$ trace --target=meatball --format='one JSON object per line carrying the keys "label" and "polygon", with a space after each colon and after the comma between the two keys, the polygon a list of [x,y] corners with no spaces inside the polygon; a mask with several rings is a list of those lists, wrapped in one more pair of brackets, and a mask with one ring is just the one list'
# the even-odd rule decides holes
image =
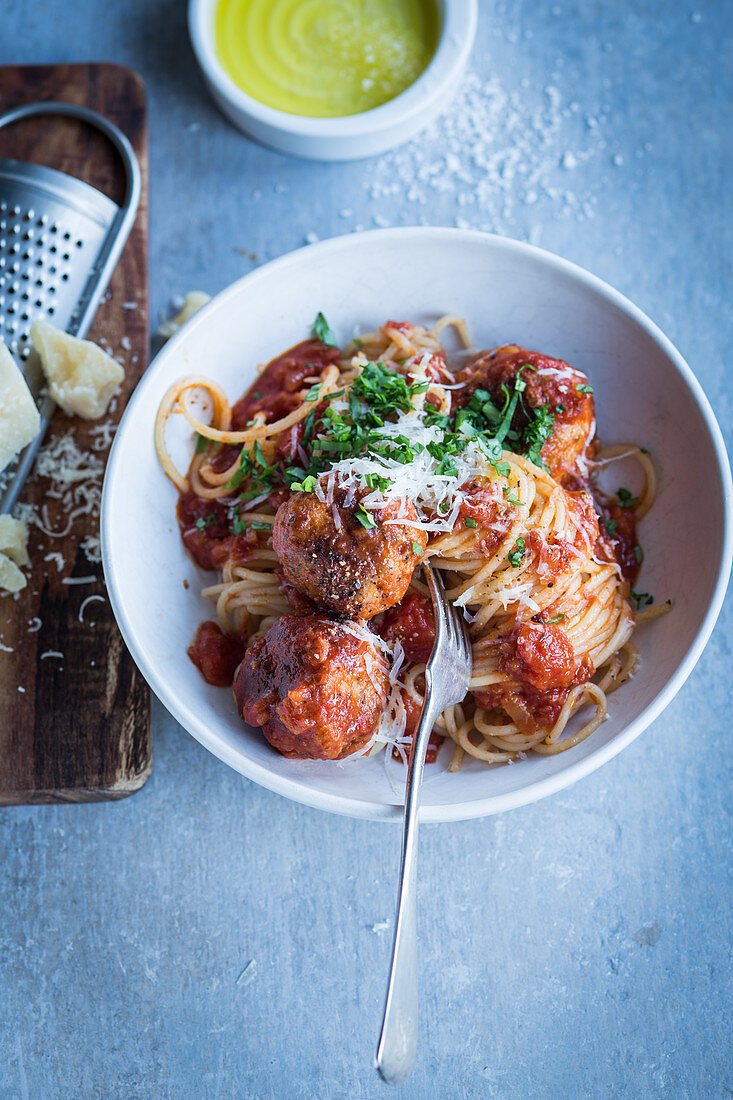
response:
{"label": "meatball", "polygon": [[370,513],[376,522],[373,527],[363,527],[356,505],[350,509],[343,506],[344,493],[333,506],[322,502],[313,494],[296,492],[278,508],[273,529],[273,547],[281,562],[286,579],[320,606],[347,617],[368,620],[397,603],[407,591],[415,566],[420,560],[427,544],[427,536],[422,530],[399,522],[386,522],[405,517],[414,522],[418,518],[412,503],[393,501],[375,513]]}
{"label": "meatball", "polygon": [[378,728],[388,691],[387,668],[365,629],[356,636],[345,625],[318,614],[299,611],[285,614],[264,635],[251,643],[235,676],[234,692],[240,716],[249,724],[261,727],[268,742],[286,757],[309,759],[340,759],[353,753],[366,744]]}
{"label": "meatball", "polygon": [[[515,377],[522,365],[528,364],[535,369],[523,372],[522,378],[526,384],[522,397],[527,407],[535,409],[545,405],[554,416],[553,431],[541,448],[540,455],[551,475],[562,484],[576,473],[578,460],[584,458],[594,435],[595,425],[594,401],[591,393],[582,391],[579,387],[588,387],[588,378],[562,360],[556,359],[513,345],[507,345],[491,351],[483,351],[456,373],[456,381],[463,383],[464,389],[455,391],[454,400],[457,407],[467,405],[476,389],[486,389],[501,408],[505,397],[502,385],[512,392]],[[512,426],[521,430],[527,423],[527,416],[519,403]]]}

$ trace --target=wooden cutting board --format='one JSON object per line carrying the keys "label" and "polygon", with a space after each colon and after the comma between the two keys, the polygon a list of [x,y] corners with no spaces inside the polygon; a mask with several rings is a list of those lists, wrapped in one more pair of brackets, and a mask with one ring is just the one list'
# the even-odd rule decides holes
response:
{"label": "wooden cutting board", "polygon": [[[34,525],[30,529],[28,585],[17,597],[0,597],[0,805],[68,801],[76,802],[123,798],[142,787],[150,773],[152,762],[149,690],[121,641],[106,594],[101,564],[88,540],[99,537],[98,514],[77,515],[65,537],[50,537]],[[109,64],[0,67],[0,111],[28,102],[58,100],[89,106],[122,128],[133,145],[142,170],[142,198],[134,226],[88,337],[99,342],[123,362],[127,376],[114,413],[104,419],[116,423],[148,360],[147,237],[147,133],[145,92],[141,78],[129,69]],[[117,154],[104,137],[82,123],[44,115],[0,130],[0,156],[48,165],[88,182],[120,203],[124,182]],[[105,463],[109,447],[94,424],[56,412],[46,440],[71,432],[77,447]],[[47,511],[48,530],[63,531],[69,520],[61,502],[53,497],[54,481],[36,475],[27,483],[21,499]]]}

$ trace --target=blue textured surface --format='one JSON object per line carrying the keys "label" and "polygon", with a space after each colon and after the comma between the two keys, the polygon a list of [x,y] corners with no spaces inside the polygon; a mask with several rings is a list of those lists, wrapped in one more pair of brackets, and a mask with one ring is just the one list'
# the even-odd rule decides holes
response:
{"label": "blue textured surface", "polygon": [[[459,126],[478,98],[487,106],[492,144],[478,142],[480,155],[497,153],[502,164],[420,171],[415,151],[344,166],[298,162],[257,147],[230,128],[207,100],[187,43],[183,0],[130,0],[122,6],[87,0],[7,0],[3,6],[0,63],[113,60],[138,68],[147,81],[151,119],[151,270],[154,317],[177,294],[199,286],[214,292],[258,263],[319,237],[377,224],[469,224],[532,240],[589,268],[630,296],[666,330],[699,375],[725,428],[731,428],[731,162],[724,145],[730,130],[731,11],[720,0],[482,4],[472,86],[431,148],[442,142],[470,160]],[[0,812],[0,1098],[377,1097],[389,1094],[371,1067],[384,990],[394,896],[399,830],[320,814],[258,789],[207,754],[157,707],[154,776],[141,793],[120,804],[10,809]],[[399,1097],[718,1097],[730,1095],[730,803],[730,607],[694,674],[665,715],[619,758],[560,796],[495,819],[425,828],[421,852],[422,1030],[418,1064]]]}

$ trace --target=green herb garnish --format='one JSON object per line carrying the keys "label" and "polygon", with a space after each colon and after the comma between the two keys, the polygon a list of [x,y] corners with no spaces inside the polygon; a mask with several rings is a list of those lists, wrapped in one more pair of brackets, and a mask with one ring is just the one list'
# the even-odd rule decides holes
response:
{"label": "green herb garnish", "polygon": [[413,553],[417,556],[422,557],[424,552],[421,544],[413,541],[412,546]]}
{"label": "green herb garnish", "polygon": [[335,336],[328,323],[323,313],[319,311],[313,325],[313,329],[314,335],[324,343],[330,346],[338,346]]}
{"label": "green herb garnish", "polygon": [[475,518],[471,517],[465,517],[465,527],[470,528],[477,528],[477,522]]}
{"label": "green herb garnish", "polygon": [[515,568],[519,567],[521,564],[524,556],[525,548],[524,538],[520,536],[516,540],[513,548],[508,555],[508,560],[511,566]]}
{"label": "green herb garnish", "polygon": [[585,394],[593,394],[594,390],[593,386],[587,384],[583,384],[585,385],[580,385],[576,387],[578,392]]}
{"label": "green herb garnish", "polygon": [[359,523],[367,530],[376,527],[376,522],[372,514],[361,504],[360,504],[355,511],[355,516]]}
{"label": "green herb garnish", "polygon": [[638,502],[638,497],[633,497],[630,491],[624,487],[620,487],[617,491],[617,496],[621,507],[626,508],[634,508]]}
{"label": "green herb garnish", "polygon": [[198,530],[203,532],[209,527],[218,522],[217,517],[215,513],[211,513],[206,519],[202,517],[197,518],[195,525]]}

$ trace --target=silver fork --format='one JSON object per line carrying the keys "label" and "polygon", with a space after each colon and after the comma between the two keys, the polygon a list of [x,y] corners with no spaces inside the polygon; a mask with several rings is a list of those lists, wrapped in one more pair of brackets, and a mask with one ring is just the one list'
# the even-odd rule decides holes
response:
{"label": "silver fork", "polygon": [[407,771],[401,865],[390,972],[381,1031],[376,1054],[376,1066],[385,1081],[394,1085],[403,1082],[410,1072],[416,1052],[418,1029],[418,984],[416,874],[419,804],[425,757],[430,734],[437,719],[447,707],[463,700],[468,689],[472,667],[471,646],[463,615],[448,602],[440,576],[426,562],[424,569],[433,604],[436,626],[436,641],[426,668],[426,692]]}

